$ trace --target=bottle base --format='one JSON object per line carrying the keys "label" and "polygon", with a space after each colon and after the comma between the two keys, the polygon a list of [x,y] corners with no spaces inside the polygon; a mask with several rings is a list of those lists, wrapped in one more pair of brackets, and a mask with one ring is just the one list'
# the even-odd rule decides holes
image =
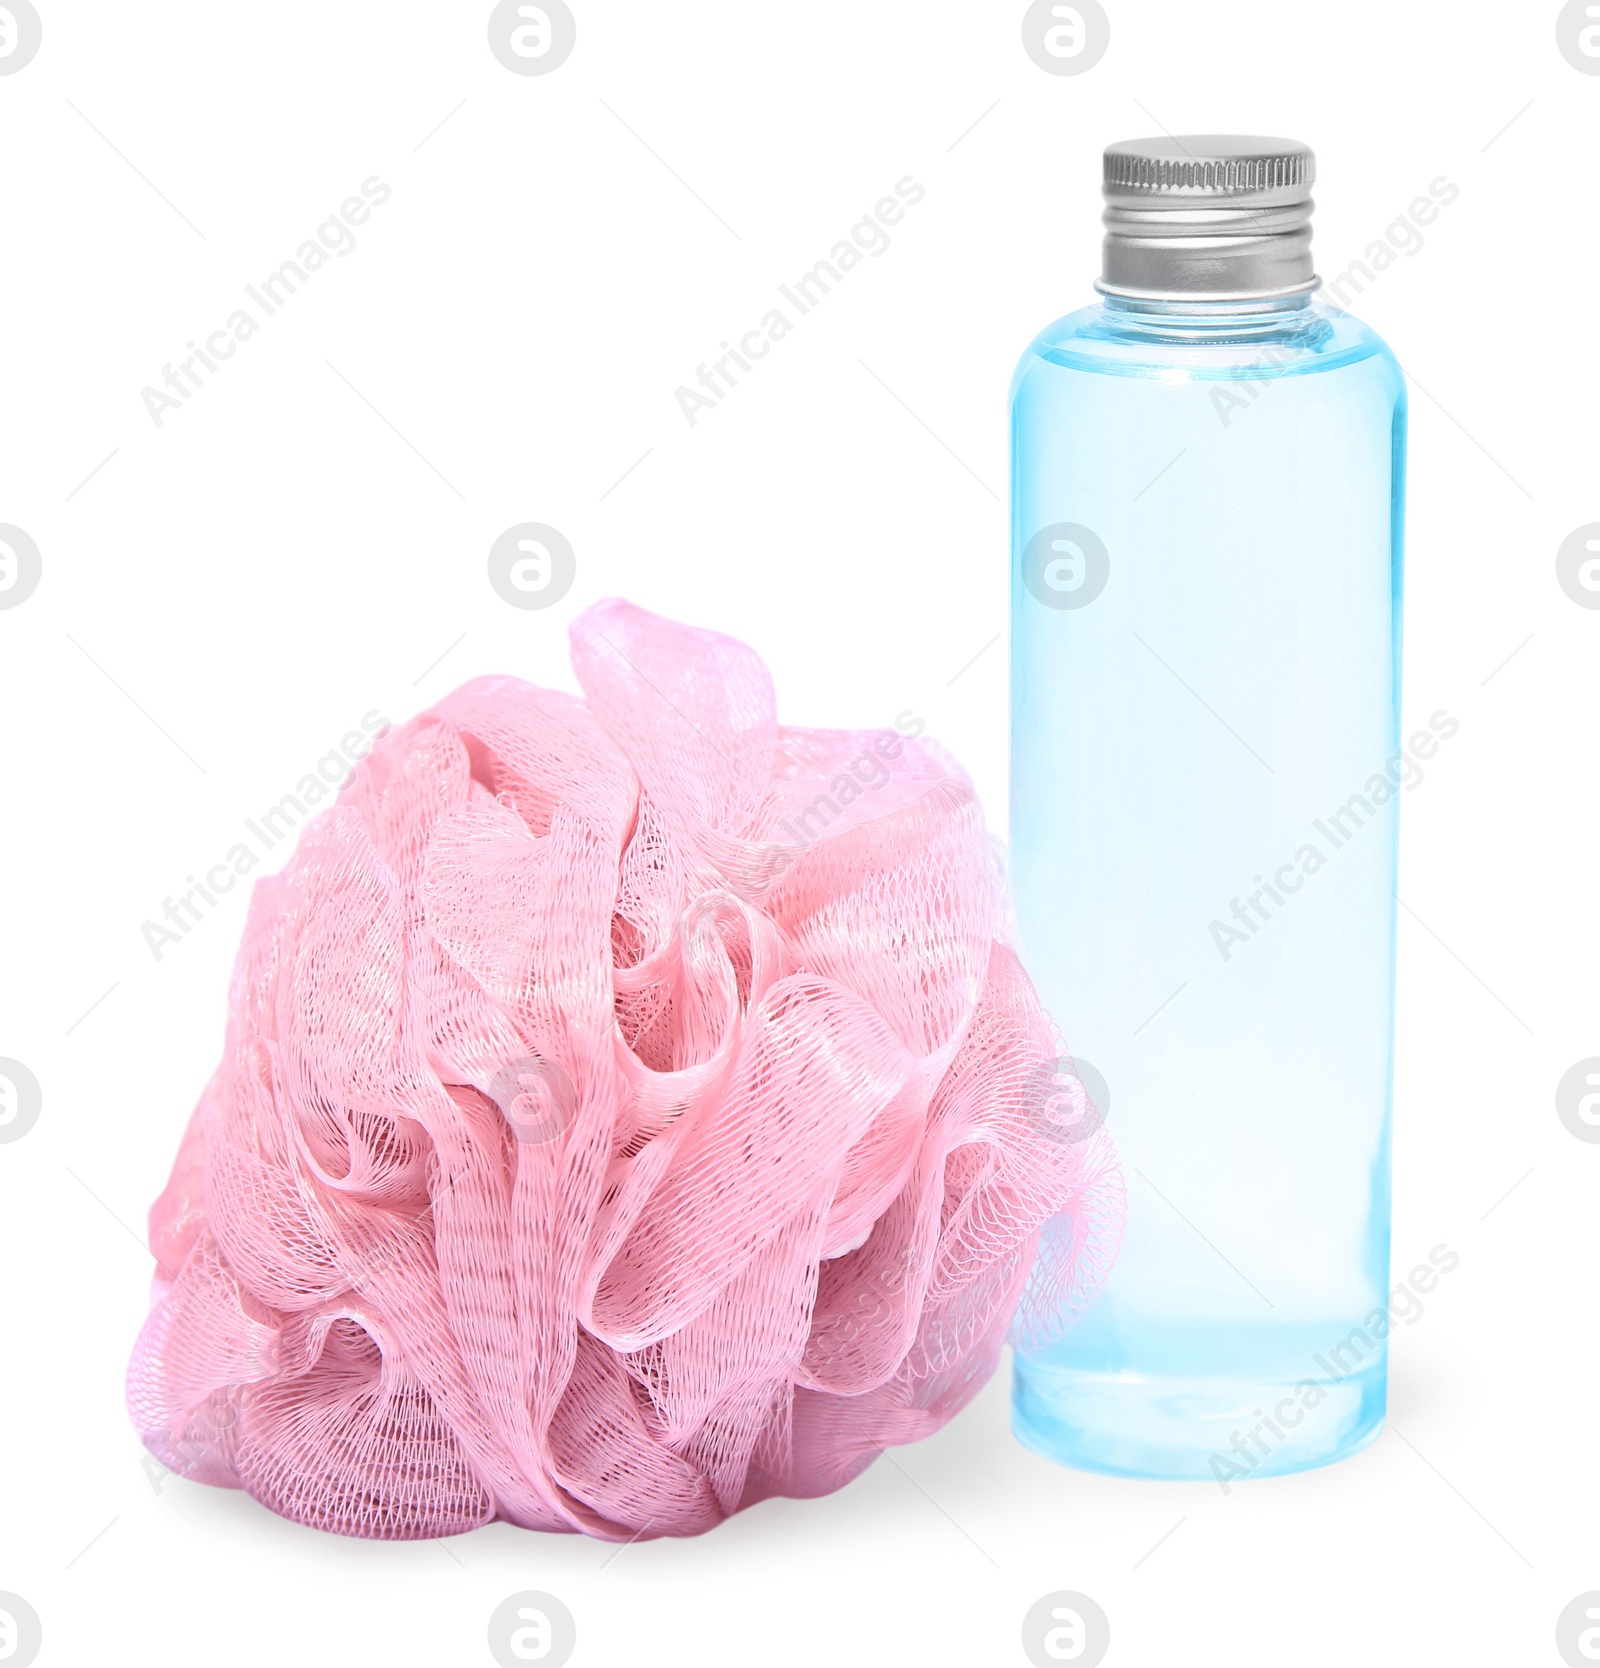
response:
{"label": "bottle base", "polygon": [[1089,1372],[1056,1366],[1046,1367],[1018,1359],[1013,1380],[1012,1431],[1023,1445],[1048,1459],[1078,1469],[1125,1477],[1215,1481],[1226,1489],[1239,1480],[1308,1470],[1351,1456],[1375,1441],[1384,1424],[1387,1372],[1381,1359],[1345,1376],[1276,1381],[1165,1377]]}

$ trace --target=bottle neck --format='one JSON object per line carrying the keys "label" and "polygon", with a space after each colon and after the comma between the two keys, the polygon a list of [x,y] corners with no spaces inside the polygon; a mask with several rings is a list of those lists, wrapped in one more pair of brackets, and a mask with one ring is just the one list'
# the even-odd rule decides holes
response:
{"label": "bottle neck", "polygon": [[1308,289],[1285,295],[1250,299],[1221,298],[1155,299],[1102,292],[1101,299],[1107,323],[1120,334],[1166,340],[1194,341],[1254,339],[1275,340],[1299,338],[1319,324],[1319,316],[1313,305],[1313,292]]}

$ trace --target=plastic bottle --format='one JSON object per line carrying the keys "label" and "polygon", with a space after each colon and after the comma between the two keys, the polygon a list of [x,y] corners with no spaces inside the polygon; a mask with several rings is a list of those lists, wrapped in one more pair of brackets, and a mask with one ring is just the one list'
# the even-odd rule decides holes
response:
{"label": "plastic bottle", "polygon": [[1067,1464],[1123,1474],[1232,1481],[1326,1463],[1362,1448],[1380,1432],[1385,1400],[1397,803],[1402,787],[1456,723],[1443,713],[1401,753],[1398,729],[1405,386],[1395,359],[1371,329],[1316,300],[1310,240],[1312,153],[1292,140],[1205,136],[1114,144],[1105,154],[1106,232],[1102,301],[1049,325],[1026,350],[1013,382],[1012,855],[1017,927],[1026,963],[1073,1052],[1061,1062],[1063,1140],[1103,1119],[1114,1136],[1128,1183],[1127,1236],[1104,1293],[1064,1341],[1016,1360],[1012,1425],[1028,1446]]}

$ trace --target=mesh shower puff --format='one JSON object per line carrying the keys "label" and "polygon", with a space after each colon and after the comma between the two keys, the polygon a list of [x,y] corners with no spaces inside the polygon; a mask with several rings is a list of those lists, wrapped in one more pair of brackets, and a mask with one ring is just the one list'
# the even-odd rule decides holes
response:
{"label": "mesh shower puff", "polygon": [[150,1224],[156,1289],[129,1371],[128,1406],[144,1443],[170,1469],[249,1493],[291,1520],[350,1535],[409,1539],[460,1532],[493,1519],[608,1538],[697,1533],[761,1498],[835,1490],[885,1449],[938,1430],[992,1373],[1012,1318],[1032,1346],[1070,1324],[1104,1279],[1121,1230],[1117,1164],[1002,932],[999,871],[969,780],[931,743],[890,733],[781,727],[766,666],[745,645],[609,600],[571,628],[581,699],[502,677],[477,678],[377,744],[280,874],[257,884],[234,976],[223,1059],[197,1106]]}

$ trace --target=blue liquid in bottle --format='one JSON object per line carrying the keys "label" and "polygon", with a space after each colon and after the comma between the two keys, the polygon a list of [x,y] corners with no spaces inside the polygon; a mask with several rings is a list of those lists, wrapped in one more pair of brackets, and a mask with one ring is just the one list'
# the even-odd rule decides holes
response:
{"label": "blue liquid in bottle", "polygon": [[[1397,805],[1408,774],[1398,734],[1405,384],[1385,343],[1351,316],[1314,300],[1309,271],[1309,165],[1262,164],[1266,203],[1249,199],[1250,162],[1287,141],[1167,140],[1243,163],[1209,199],[1199,170],[1145,163],[1137,230],[1106,270],[1130,281],[1047,328],[1026,350],[1013,382],[1012,882],[1023,958],[1075,1056],[1093,1067],[1129,1188],[1126,1238],[1104,1291],[1074,1331],[1015,1362],[1013,1428],[1024,1444],[1065,1464],[1128,1475],[1233,1481],[1323,1464],[1359,1450],[1379,1434],[1385,1402]],[[1195,204],[1221,203],[1221,242],[1301,241],[1298,250],[1195,251]],[[1443,712],[1429,719],[1422,757],[1455,729]],[[1192,229],[1150,232],[1171,198]],[[1162,141],[1112,148],[1159,158]]]}

